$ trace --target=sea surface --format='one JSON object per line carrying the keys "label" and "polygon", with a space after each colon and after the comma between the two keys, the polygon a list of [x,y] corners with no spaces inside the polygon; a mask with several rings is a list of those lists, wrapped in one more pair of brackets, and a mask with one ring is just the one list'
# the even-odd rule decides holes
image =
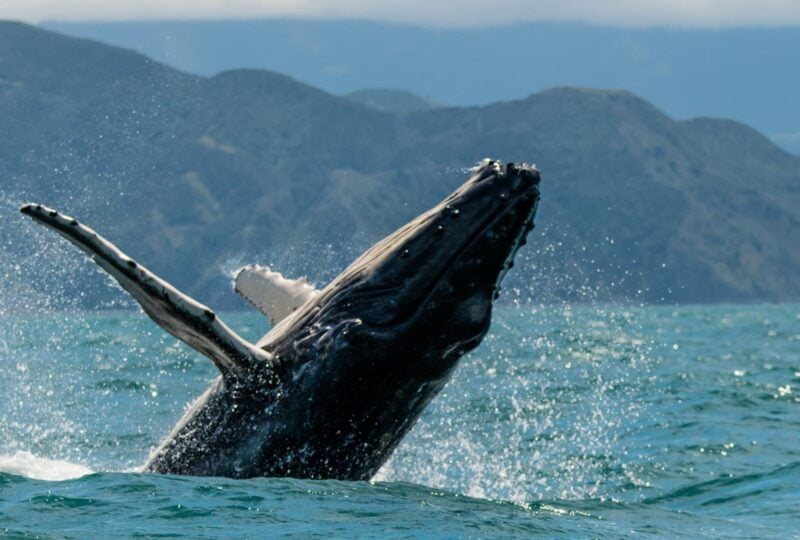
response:
{"label": "sea surface", "polygon": [[[138,311],[0,314],[0,536],[54,538],[139,537],[204,538],[325,537],[624,538],[800,538],[800,305],[746,305],[637,307],[613,305],[552,306],[510,305],[496,308],[491,332],[479,349],[464,358],[454,376],[372,482],[317,481],[263,478],[248,480],[167,476],[137,473],[152,448],[168,433],[187,405],[217,376],[212,363],[164,333]],[[223,314],[226,323],[253,340],[268,328],[259,314]]]}

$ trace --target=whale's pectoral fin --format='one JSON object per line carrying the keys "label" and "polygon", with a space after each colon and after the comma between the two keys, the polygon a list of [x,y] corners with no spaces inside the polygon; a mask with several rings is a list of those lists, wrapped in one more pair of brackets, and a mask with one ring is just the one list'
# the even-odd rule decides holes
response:
{"label": "whale's pectoral fin", "polygon": [[229,328],[208,308],[183,293],[136,262],[94,231],[71,218],[38,204],[26,204],[19,211],[41,223],[52,228],[88,254],[102,268],[118,281],[123,288],[128,291],[150,317],[162,328],[212,360],[226,378],[235,377],[258,367],[262,370],[272,361],[272,356],[243,339]]}
{"label": "whale's pectoral fin", "polygon": [[270,321],[273,326],[316,295],[318,291],[304,278],[293,280],[287,278],[265,266],[250,265],[238,270],[234,278],[234,286],[235,290],[264,314]]}

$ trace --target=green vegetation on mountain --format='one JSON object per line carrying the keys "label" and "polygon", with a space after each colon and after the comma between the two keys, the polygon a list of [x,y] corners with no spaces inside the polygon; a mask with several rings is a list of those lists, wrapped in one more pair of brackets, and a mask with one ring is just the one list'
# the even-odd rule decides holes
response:
{"label": "green vegetation on mountain", "polygon": [[[237,70],[206,78],[180,73],[129,51],[58,35],[18,23],[0,23],[0,118],[6,135],[0,139],[0,188],[3,199],[35,200],[58,208],[97,228],[146,265],[199,299],[221,307],[230,301],[228,277],[222,274],[237,264],[260,262],[324,281],[361,249],[437,201],[465,178],[465,169],[484,156],[536,163],[543,173],[543,198],[527,258],[506,288],[523,287],[544,298],[585,297],[588,289],[603,298],[663,301],[800,300],[800,252],[800,158],[785,153],[756,131],[732,121],[705,119],[676,122],[629,92],[556,88],[520,100],[470,108],[441,108],[405,113],[382,112],[267,71]],[[474,76],[495,78],[498,85],[506,75],[487,71]],[[25,249],[24,237],[4,249]]]}

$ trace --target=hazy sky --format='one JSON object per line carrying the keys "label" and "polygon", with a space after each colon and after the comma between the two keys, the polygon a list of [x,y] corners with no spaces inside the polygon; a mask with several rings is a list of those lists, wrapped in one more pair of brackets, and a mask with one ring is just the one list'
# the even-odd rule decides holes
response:
{"label": "hazy sky", "polygon": [[115,20],[280,17],[359,18],[382,21],[403,22],[440,26],[469,26],[540,20],[561,20],[627,26],[681,26],[704,27],[753,26],[800,26],[800,0],[464,0],[459,2],[447,0],[129,0],[0,0],[0,18],[38,22],[42,20]]}

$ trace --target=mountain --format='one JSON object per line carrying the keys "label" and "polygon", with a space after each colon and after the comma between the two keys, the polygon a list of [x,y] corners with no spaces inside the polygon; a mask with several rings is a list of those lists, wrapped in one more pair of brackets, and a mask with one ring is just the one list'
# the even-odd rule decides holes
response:
{"label": "mountain", "polygon": [[[703,118],[677,122],[628,91],[555,88],[516,100],[479,107],[440,108],[410,113],[387,113],[329,94],[273,72],[237,69],[208,78],[182,73],[126,50],[64,36],[19,23],[0,23],[0,119],[8,135],[0,140],[0,266],[7,292],[15,286],[36,293],[50,285],[31,286],[32,276],[48,273],[70,290],[98,279],[72,276],[86,272],[74,250],[59,251],[52,234],[44,234],[16,213],[17,205],[31,199],[59,208],[96,228],[150,268],[194,296],[219,308],[236,306],[225,271],[250,262],[270,263],[292,275],[307,274],[320,284],[337,273],[360,250],[431,205],[464,180],[467,167],[487,155],[510,161],[535,161],[543,173],[543,198],[531,242],[505,289],[525,300],[587,299],[680,302],[800,300],[800,251],[789,246],[800,245],[800,158],[785,153],[756,131],[734,121]],[[83,294],[92,302],[109,296],[86,285]],[[475,76],[504,81],[490,66]]]}
{"label": "mountain", "polygon": [[225,70],[244,67],[275,70],[338,95],[373,87],[403,89],[453,106],[481,105],[514,98],[556,86],[625,88],[647,99],[674,117],[683,119],[703,115],[736,119],[774,137],[774,141],[800,154],[800,70],[796,59],[800,46],[800,28],[760,28],[700,29],[657,28],[635,29],[548,22],[492,27],[450,29],[346,20],[275,19],[239,21],[49,22],[44,27],[133,49],[179,69],[209,76]]}

